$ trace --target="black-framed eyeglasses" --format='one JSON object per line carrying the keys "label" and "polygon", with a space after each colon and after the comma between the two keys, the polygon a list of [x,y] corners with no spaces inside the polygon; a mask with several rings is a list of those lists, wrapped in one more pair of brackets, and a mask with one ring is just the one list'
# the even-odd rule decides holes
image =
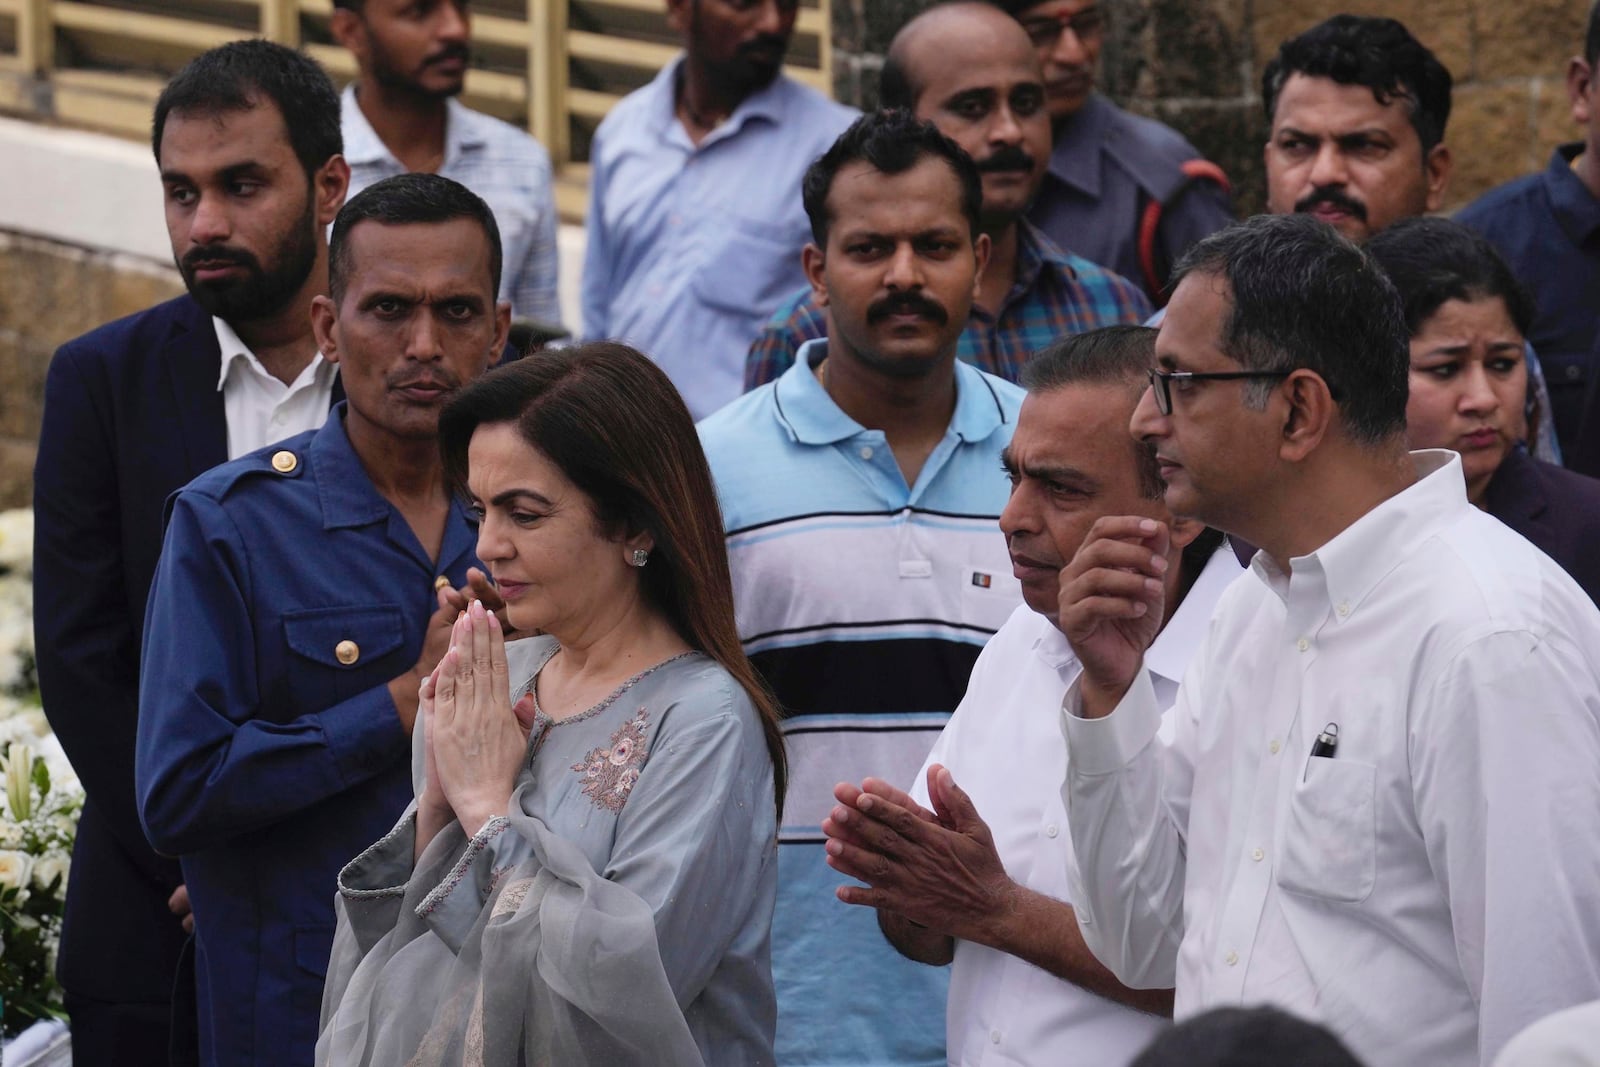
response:
{"label": "black-framed eyeglasses", "polygon": [[1081,42],[1098,38],[1105,28],[1105,17],[1098,7],[1091,7],[1073,14],[1031,18],[1022,21],[1022,26],[1035,48],[1054,47],[1064,31],[1070,29]]}
{"label": "black-framed eyeglasses", "polygon": [[1181,382],[1260,379],[1282,379],[1291,375],[1291,371],[1190,372],[1182,371],[1167,371],[1151,368],[1147,372],[1157,409],[1162,416],[1169,416],[1172,412],[1171,384],[1175,381]]}

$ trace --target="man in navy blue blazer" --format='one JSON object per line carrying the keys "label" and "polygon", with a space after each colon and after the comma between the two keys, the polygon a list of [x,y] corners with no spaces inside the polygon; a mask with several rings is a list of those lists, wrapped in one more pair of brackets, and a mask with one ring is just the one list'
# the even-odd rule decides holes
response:
{"label": "man in navy blue blazer", "polygon": [[321,358],[309,315],[313,298],[327,292],[327,226],[343,202],[349,173],[342,156],[339,99],[322,68],[292,50],[260,40],[230,44],[198,57],[169,83],[155,108],[153,140],[173,254],[190,293],[63,344],[49,367],[34,487],[35,525],[35,625],[44,709],[88,793],[73,859],[58,972],[67,994],[75,1063],[150,1065],[186,1060],[196,1041],[192,1000],[172,990],[183,973],[188,905],[179,865],[148,845],[135,808],[134,765],[140,651],[146,603],[162,539],[162,510],[168,495],[216,464],[325,422],[331,402],[342,398],[335,367]]}

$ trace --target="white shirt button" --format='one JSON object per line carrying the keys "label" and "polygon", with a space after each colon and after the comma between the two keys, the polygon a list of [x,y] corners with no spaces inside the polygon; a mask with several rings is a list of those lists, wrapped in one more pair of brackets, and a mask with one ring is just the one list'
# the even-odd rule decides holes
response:
{"label": "white shirt button", "polygon": [[997,1029],[991,1030],[990,1037],[991,1042],[995,1045],[1000,1045],[1002,1038],[1001,1032]]}
{"label": "white shirt button", "polygon": [[1297,647],[1299,651],[1304,652],[1309,649],[1311,643],[1308,638],[1302,637],[1297,642]]}
{"label": "white shirt button", "polygon": [[1336,612],[1341,618],[1346,617],[1350,614],[1350,605],[1346,602],[1341,602],[1336,608]]}
{"label": "white shirt button", "polygon": [[863,446],[857,451],[862,460],[871,460],[874,454],[874,449],[869,446]]}
{"label": "white shirt button", "polygon": [[1273,739],[1269,745],[1269,750],[1271,754],[1275,755],[1279,753],[1281,749],[1281,742],[1277,739]]}
{"label": "white shirt button", "polygon": [[1229,951],[1225,957],[1225,962],[1229,967],[1236,965],[1239,957],[1236,951]]}
{"label": "white shirt button", "polygon": [[1057,837],[1059,832],[1057,824],[1052,823],[1045,826],[1045,835],[1049,838],[1053,839]]}
{"label": "white shirt button", "polygon": [[1252,851],[1252,859],[1257,862],[1264,860],[1264,850],[1257,848]]}

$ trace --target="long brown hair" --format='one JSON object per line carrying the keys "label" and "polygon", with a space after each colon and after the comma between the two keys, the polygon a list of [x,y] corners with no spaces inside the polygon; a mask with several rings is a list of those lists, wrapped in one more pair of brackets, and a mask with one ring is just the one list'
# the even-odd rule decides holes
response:
{"label": "long brown hair", "polygon": [[687,644],[715,660],[743,687],[758,712],[774,769],[775,801],[780,821],[787,783],[787,765],[776,700],[749,661],[738,638],[723,525],[711,475],[689,411],[667,376],[649,359],[628,346],[613,342],[595,342],[564,349],[540,352],[486,374],[453,397],[440,417],[440,442],[446,476],[459,493],[466,486],[468,445],[478,426],[508,423],[589,497],[603,526],[622,535],[648,531],[655,543],[649,563],[640,574],[644,595],[668,618]]}

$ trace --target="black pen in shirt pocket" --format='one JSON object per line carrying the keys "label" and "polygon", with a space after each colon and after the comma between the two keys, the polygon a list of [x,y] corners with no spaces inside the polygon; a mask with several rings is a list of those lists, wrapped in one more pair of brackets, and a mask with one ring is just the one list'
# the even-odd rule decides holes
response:
{"label": "black pen in shirt pocket", "polygon": [[1317,736],[1310,751],[1302,778],[1303,782],[1309,774],[1310,759],[1319,757],[1332,759],[1335,755],[1338,743],[1339,728],[1337,723],[1329,722]]}

